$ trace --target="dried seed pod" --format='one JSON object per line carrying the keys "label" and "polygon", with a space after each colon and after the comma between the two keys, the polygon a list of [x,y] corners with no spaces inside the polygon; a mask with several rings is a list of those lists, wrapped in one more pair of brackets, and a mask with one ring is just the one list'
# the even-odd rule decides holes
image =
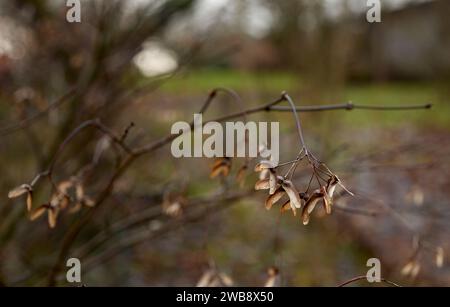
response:
{"label": "dried seed pod", "polygon": [[323,195],[323,203],[325,211],[328,215],[331,214],[332,209],[331,206],[331,199],[328,194],[325,187],[321,187],[321,190],[320,190]]}
{"label": "dried seed pod", "polygon": [[162,208],[163,213],[171,217],[179,217],[182,213],[182,206],[180,202],[178,201],[171,202],[167,200],[163,203]]}
{"label": "dried seed pod", "polygon": [[269,179],[262,179],[264,180],[260,180],[255,183],[255,190],[265,190],[270,188]]}
{"label": "dried seed pod", "polygon": [[259,180],[261,180],[269,178],[270,171],[267,169],[262,170],[259,174]]}
{"label": "dried seed pod", "polygon": [[406,276],[410,275],[415,266],[415,262],[416,263],[413,259],[412,261],[410,261],[402,268],[401,273],[402,275]]}
{"label": "dried seed pod", "polygon": [[20,186],[15,188],[8,193],[8,198],[12,199],[20,196],[31,191],[32,191],[32,187],[28,184],[23,184]]}
{"label": "dried seed pod", "polygon": [[234,282],[231,277],[226,274],[222,272],[221,271],[218,275],[219,278],[222,285],[223,286],[229,287],[233,286]]}
{"label": "dried seed pod", "polygon": [[33,221],[37,219],[45,213],[45,212],[49,207],[49,205],[47,204],[43,204],[45,205],[42,205],[37,208],[30,214],[29,218],[32,222]]}
{"label": "dried seed pod", "polygon": [[296,189],[292,182],[289,180],[285,180],[282,182],[282,186],[284,190],[285,190],[289,197],[292,209],[293,208],[301,208],[301,200],[299,194]]}
{"label": "dried seed pod", "polygon": [[267,210],[270,210],[273,205],[274,204],[280,200],[286,193],[283,189],[280,188],[276,190],[276,192],[268,197],[265,203],[265,206]]}
{"label": "dried seed pod", "polygon": [[[270,169],[269,172],[269,194],[271,195],[275,193],[279,186],[279,178],[277,177],[276,172],[272,169]],[[281,179],[282,180],[283,180],[282,176]]]}
{"label": "dried seed pod", "polygon": [[198,287],[205,287],[209,286],[210,283],[213,277],[214,273],[212,270],[207,270],[207,271],[203,273],[203,274],[199,280],[196,285]]}
{"label": "dried seed pod", "polygon": [[30,190],[29,192],[28,190],[26,202],[27,207],[27,211],[30,212],[32,208],[32,191]]}
{"label": "dried seed pod", "polygon": [[294,216],[296,216],[296,210],[295,206],[291,206],[290,200],[286,201],[282,206],[281,205],[280,212],[283,213],[290,210],[292,211]]}
{"label": "dried seed pod", "polygon": [[82,208],[82,204],[79,202],[78,201],[75,205],[70,208],[68,212],[70,213],[68,214],[73,214],[77,212]]}
{"label": "dried seed pod", "polygon": [[246,172],[248,168],[247,164],[244,164],[244,165],[240,167],[236,175],[236,180],[239,184],[240,187],[243,187],[244,185],[246,176]]}
{"label": "dried seed pod", "polygon": [[268,273],[268,278],[265,283],[264,286],[265,287],[279,287],[280,285],[280,279],[279,272],[278,268],[274,267],[270,267],[268,270],[267,275]]}
{"label": "dried seed pod", "polygon": [[223,158],[221,158],[215,161],[215,163],[214,163],[211,171],[210,176],[211,179],[216,177],[221,174],[225,177],[228,176],[229,173],[231,168],[231,159],[227,157]]}
{"label": "dried seed pod", "polygon": [[326,190],[328,195],[331,200],[333,196],[337,185],[338,185],[339,180],[337,176],[333,175],[328,181]]}
{"label": "dried seed pod", "polygon": [[76,185],[75,191],[75,195],[77,200],[82,200],[84,197],[84,189],[82,185],[78,182]]}
{"label": "dried seed pod", "polygon": [[417,262],[415,262],[415,264],[412,270],[411,271],[411,277],[413,278],[417,277],[421,269],[421,265]]}
{"label": "dried seed pod", "polygon": [[73,186],[73,180],[67,180],[60,182],[58,185],[58,190],[60,193],[67,194],[68,190]]}
{"label": "dried seed pod", "polygon": [[54,193],[51,198],[50,202],[50,206],[53,207],[58,207],[60,205],[61,201],[61,195],[56,193]]}
{"label": "dried seed pod", "polygon": [[303,224],[306,225],[309,223],[310,215],[314,209],[316,205],[319,200],[324,199],[324,194],[319,190],[317,190],[313,192],[313,193],[308,199],[305,204],[303,208],[302,215]]}
{"label": "dried seed pod", "polygon": [[309,223],[310,218],[310,214],[306,211],[308,210],[303,210],[302,213],[302,221],[303,225],[308,225]]}
{"label": "dried seed pod", "polygon": [[256,165],[254,169],[255,172],[260,172],[267,169],[273,169],[277,166],[276,163],[273,162],[268,160],[263,160],[256,164]]}
{"label": "dried seed pod", "polygon": [[59,204],[60,209],[66,209],[69,204],[70,204],[70,200],[69,196],[65,195],[64,195],[61,200],[60,205]]}
{"label": "dried seed pod", "polygon": [[444,260],[445,256],[444,249],[440,246],[436,248],[436,257],[435,262],[436,260],[436,265],[438,268],[442,268],[444,264]]}
{"label": "dried seed pod", "polygon": [[85,196],[82,203],[86,206],[89,207],[94,207],[95,205],[95,201],[90,198],[91,197]]}
{"label": "dried seed pod", "polygon": [[58,208],[52,207],[50,206],[48,209],[48,223],[50,228],[54,228],[56,225],[58,213],[59,212]]}

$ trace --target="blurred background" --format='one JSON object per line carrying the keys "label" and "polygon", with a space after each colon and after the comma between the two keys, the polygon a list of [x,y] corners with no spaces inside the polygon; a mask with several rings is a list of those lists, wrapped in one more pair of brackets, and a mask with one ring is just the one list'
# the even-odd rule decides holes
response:
{"label": "blurred background", "polygon": [[[8,286],[32,286],[52,284],[49,279],[56,279],[56,285],[67,285],[64,266],[53,275],[62,248],[79,221],[88,218],[62,258],[79,257],[82,265],[82,284],[89,286],[176,286],[215,285],[260,286],[270,283],[285,286],[334,286],[367,272],[366,261],[373,257],[381,259],[382,276],[403,285],[450,285],[449,230],[450,109],[448,98],[450,91],[450,1],[381,0],[381,23],[366,22],[367,1],[353,0],[130,0],[81,0],[81,23],[66,22],[66,0],[13,0],[0,2],[0,213],[0,284]],[[29,222],[24,195],[10,200],[7,192],[34,179],[37,174],[47,169],[58,154],[50,181],[43,177],[33,188],[33,209],[50,201],[56,184],[75,178],[93,200],[101,198],[110,179],[124,161],[126,153],[106,135],[94,129],[84,129],[59,151],[66,137],[84,121],[98,118],[131,148],[139,148],[170,134],[171,123],[181,120],[190,122],[209,94],[217,86],[232,89],[240,95],[244,105],[237,107],[227,95],[219,95],[204,116],[209,119],[276,100],[285,89],[299,106],[342,103],[394,106],[433,103],[432,109],[399,111],[342,110],[300,114],[307,144],[337,174],[356,195],[338,197],[333,215],[327,217],[319,210],[307,227],[291,215],[280,215],[278,209],[264,210],[264,193],[251,191],[257,176],[249,172],[243,188],[233,180],[242,161],[233,161],[231,176],[221,179],[209,179],[212,158],[174,159],[170,153],[170,144],[134,160],[117,179],[98,209],[87,207],[59,214],[56,227],[50,230],[45,217]],[[296,132],[292,114],[265,112],[249,116],[249,120],[280,121],[280,161],[291,161],[296,155]],[[310,178],[299,169],[298,182]],[[353,285],[369,285],[364,280]]]}

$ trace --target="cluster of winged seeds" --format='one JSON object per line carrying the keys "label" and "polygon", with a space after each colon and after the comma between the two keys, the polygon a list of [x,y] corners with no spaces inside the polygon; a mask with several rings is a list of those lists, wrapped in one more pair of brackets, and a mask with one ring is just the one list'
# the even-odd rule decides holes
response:
{"label": "cluster of winged seeds", "polygon": [[282,203],[280,211],[285,212],[291,210],[295,217],[297,214],[297,209],[301,210],[301,218],[304,225],[308,224],[310,220],[310,216],[318,203],[322,203],[326,213],[331,214],[333,202],[333,196],[337,186],[340,182],[339,178],[334,174],[330,174],[326,184],[313,191],[312,193],[304,192],[299,192],[291,180],[284,176],[278,175],[276,170],[278,166],[273,161],[263,160],[256,165],[254,170],[260,174],[259,179],[255,185],[255,190],[269,190],[269,195],[265,202],[266,209],[270,210],[274,204],[278,203],[283,197],[287,196],[287,200]]}

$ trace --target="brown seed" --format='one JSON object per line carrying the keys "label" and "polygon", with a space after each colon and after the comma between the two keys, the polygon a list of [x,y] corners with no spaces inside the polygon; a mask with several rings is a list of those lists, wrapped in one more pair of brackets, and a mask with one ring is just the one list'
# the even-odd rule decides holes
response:
{"label": "brown seed", "polygon": [[438,268],[442,268],[444,264],[444,260],[445,256],[444,250],[443,248],[439,246],[436,250],[436,265]]}
{"label": "brown seed", "polygon": [[48,209],[48,205],[44,204],[46,205],[42,205],[35,209],[33,213],[30,214],[29,218],[32,222],[33,221],[40,217]]}
{"label": "brown seed", "polygon": [[331,206],[331,200],[327,192],[325,187],[323,187],[321,188],[321,192],[323,195],[323,202],[325,211],[327,214],[331,214],[332,209]]}
{"label": "brown seed", "polygon": [[32,191],[32,187],[30,185],[26,184],[22,184],[21,186],[15,188],[8,193],[8,198],[10,198],[10,199],[18,197],[30,191]]}
{"label": "brown seed", "polygon": [[70,213],[68,214],[73,214],[77,212],[82,208],[82,204],[79,202],[78,201],[75,205],[70,208],[68,212]]}
{"label": "brown seed", "polygon": [[410,261],[402,268],[401,273],[401,274],[406,276],[410,274],[414,268],[415,266],[415,261]]}
{"label": "brown seed", "polygon": [[221,174],[225,177],[228,176],[230,169],[230,165],[226,163],[222,163],[213,168],[210,174],[210,177],[211,179],[216,177]]}
{"label": "brown seed", "polygon": [[76,193],[76,199],[78,200],[82,200],[84,197],[84,190],[83,186],[79,183],[77,183],[75,191]]}
{"label": "brown seed", "polygon": [[289,180],[285,180],[282,182],[282,186],[284,190],[285,190],[289,197],[292,209],[293,208],[301,208],[301,200],[299,194],[296,189],[292,182]]}
{"label": "brown seed", "polygon": [[308,225],[310,218],[310,216],[308,212],[306,212],[308,211],[304,209],[302,213],[302,219],[303,225]]}
{"label": "brown seed", "polygon": [[255,190],[265,190],[270,188],[269,179],[264,179],[257,181],[255,184]]}
{"label": "brown seed", "polygon": [[239,169],[236,176],[236,180],[242,188],[244,185],[246,176],[246,172],[248,168],[249,167],[245,164]]}
{"label": "brown seed", "polygon": [[274,193],[274,194],[269,196],[266,201],[265,204],[266,209],[269,210],[270,210],[274,203],[275,204],[277,202],[286,194],[284,190],[280,188]]}
{"label": "brown seed", "polygon": [[256,164],[254,171],[256,172],[260,172],[266,169],[272,169],[276,167],[277,166],[274,162],[267,160],[263,160]]}
{"label": "brown seed", "polygon": [[292,211],[294,216],[296,216],[296,208],[292,206],[291,205],[290,200],[287,201],[282,205],[280,209],[281,213],[283,213],[290,210]]}
{"label": "brown seed", "polygon": [[58,209],[53,207],[50,207],[48,210],[48,223],[50,228],[54,228],[56,225],[57,217],[58,213]]}
{"label": "brown seed", "polygon": [[32,191],[29,191],[27,194],[27,198],[26,202],[27,206],[27,211],[30,212],[32,208]]}
{"label": "brown seed", "polygon": [[95,205],[95,201],[90,198],[91,197],[85,196],[85,198],[83,200],[83,204],[88,207],[94,207]]}
{"label": "brown seed", "polygon": [[277,190],[279,185],[278,182],[278,178],[275,171],[272,169],[270,169],[269,172],[269,193],[270,195],[274,194],[276,190]]}

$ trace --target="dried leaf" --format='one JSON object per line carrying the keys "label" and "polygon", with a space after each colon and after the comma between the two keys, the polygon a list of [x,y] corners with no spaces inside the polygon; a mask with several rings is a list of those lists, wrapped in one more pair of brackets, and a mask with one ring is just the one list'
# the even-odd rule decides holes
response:
{"label": "dried leaf", "polygon": [[285,191],[282,189],[280,188],[276,190],[276,192],[272,195],[270,195],[267,199],[265,203],[265,206],[267,210],[270,210],[273,205],[274,204],[278,201],[285,195]]}
{"label": "dried leaf", "polygon": [[15,188],[8,193],[8,198],[10,198],[10,199],[18,197],[30,191],[32,191],[32,187],[30,185],[26,184],[22,184],[21,186]]}

